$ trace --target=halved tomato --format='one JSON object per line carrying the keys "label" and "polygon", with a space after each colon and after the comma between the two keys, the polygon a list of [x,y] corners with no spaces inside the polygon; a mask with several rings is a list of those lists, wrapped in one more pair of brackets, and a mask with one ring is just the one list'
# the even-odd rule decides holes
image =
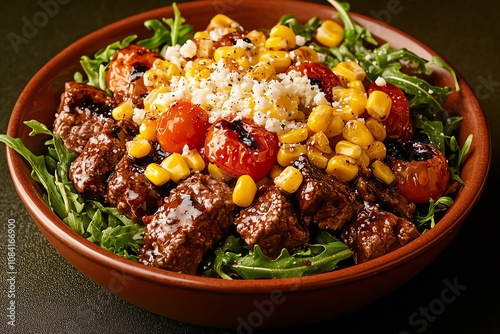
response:
{"label": "halved tomato", "polygon": [[276,158],[279,148],[278,139],[277,135],[267,130],[263,127],[244,120],[229,121],[224,119],[220,119],[213,124],[208,131],[205,141],[204,151],[207,159],[221,168],[221,169],[235,177],[243,175],[249,175],[256,181],[265,177],[276,163]]}
{"label": "halved tomato", "polygon": [[409,141],[405,142],[397,142],[389,143],[388,152],[393,170],[396,176],[396,185],[399,192],[409,200],[415,203],[428,203],[430,199],[436,200],[444,194],[448,186],[450,175],[448,163],[446,158],[441,151],[426,143]]}
{"label": "halved tomato", "polygon": [[373,82],[369,84],[367,91],[368,94],[375,90],[379,90],[389,95],[392,101],[392,106],[388,118],[381,122],[386,126],[387,137],[392,139],[411,140],[414,134],[414,128],[412,120],[411,121],[410,107],[408,99],[402,90],[396,86],[390,83],[380,86]]}
{"label": "halved tomato", "polygon": [[175,103],[166,111],[161,114],[157,123],[157,140],[164,151],[174,153],[181,153],[186,145],[191,149],[200,149],[203,147],[206,133],[210,125],[208,121],[208,113],[201,107],[189,101],[180,100]]}

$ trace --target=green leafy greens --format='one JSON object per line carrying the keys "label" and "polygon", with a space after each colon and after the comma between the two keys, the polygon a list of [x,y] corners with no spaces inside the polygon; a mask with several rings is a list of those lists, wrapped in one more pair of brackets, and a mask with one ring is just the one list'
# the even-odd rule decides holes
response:
{"label": "green leafy greens", "polygon": [[[166,47],[184,43],[193,36],[194,29],[192,25],[185,24],[185,19],[182,17],[177,5],[173,2],[172,6],[174,11],[174,18],[163,18],[162,20],[152,19],[144,22],[144,26],[148,29],[154,32],[152,37],[137,41],[136,44],[147,48],[153,51],[160,52]],[[131,35],[126,37],[121,41],[117,41],[98,51],[94,54],[93,58],[86,56],[81,57],[80,63],[86,75],[86,79],[81,72],[75,72],[74,79],[77,82],[85,82],[92,86],[97,87],[106,91],[111,96],[111,92],[106,85],[106,76],[110,62],[117,51],[128,46],[137,39],[138,35]]]}
{"label": "green leafy greens", "polygon": [[[213,268],[217,275],[226,279],[232,279],[232,277],[240,277],[246,279],[277,278],[281,278],[296,277],[331,271],[335,269],[340,261],[350,258],[352,254],[351,250],[343,243],[335,238],[325,231],[320,231],[316,239],[316,243],[307,245],[305,248],[291,254],[284,248],[276,259],[272,259],[263,254],[259,246],[255,245],[250,253],[248,246],[239,238],[233,235],[228,236],[222,245],[215,250],[215,256]],[[212,273],[210,271],[204,275],[210,276]]]}
{"label": "green leafy greens", "polygon": [[139,247],[143,244],[143,226],[118,213],[116,208],[106,207],[95,201],[85,200],[75,189],[73,183],[69,178],[69,170],[71,162],[77,157],[66,149],[60,137],[55,135],[44,125],[35,120],[31,120],[24,123],[32,129],[30,136],[41,135],[49,136],[50,139],[45,142],[47,149],[47,155],[36,156],[25,146],[19,138],[14,138],[0,133],[0,140],[19,154],[32,166],[32,178],[42,185],[46,192],[45,199],[49,207],[72,229],[90,241],[109,251],[122,257],[136,261]]}

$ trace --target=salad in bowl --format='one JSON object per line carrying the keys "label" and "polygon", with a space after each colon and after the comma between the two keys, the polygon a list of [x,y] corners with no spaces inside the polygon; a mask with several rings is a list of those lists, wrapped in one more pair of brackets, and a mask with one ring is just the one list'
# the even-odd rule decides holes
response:
{"label": "salad in bowl", "polygon": [[[46,155],[35,155],[18,139],[1,134],[0,140],[23,156],[31,165],[33,178],[45,188],[47,205],[75,232],[104,249],[132,261],[173,272],[226,279],[291,278],[323,273],[367,262],[411,243],[439,223],[440,216],[452,205],[454,196],[463,184],[460,173],[474,136],[470,135],[460,147],[455,136],[463,117],[454,110],[453,97],[461,90],[454,72],[441,58],[424,59],[404,48],[394,49],[351,19],[348,4],[330,0],[339,17],[323,20],[316,17],[300,23],[293,14],[284,14],[272,27],[246,28],[226,14],[215,14],[203,30],[194,30],[174,3],[174,17],[144,21],[144,26],[154,33],[143,40],[132,34],[90,55],[81,55],[81,70],[61,88],[61,100],[52,125],[32,120],[26,122],[34,135],[48,135]],[[453,80],[449,87],[434,84],[434,71],[447,71]]]}

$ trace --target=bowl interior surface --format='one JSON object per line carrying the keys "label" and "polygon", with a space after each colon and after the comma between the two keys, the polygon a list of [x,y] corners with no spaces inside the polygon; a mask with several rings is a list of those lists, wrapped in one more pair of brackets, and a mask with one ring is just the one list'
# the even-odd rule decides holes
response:
{"label": "bowl interior surface", "polygon": [[[324,274],[298,278],[267,280],[225,280],[186,275],[148,267],[115,256],[84,239],[65,225],[45,204],[41,189],[30,176],[31,169],[27,163],[11,149],[7,150],[8,164],[16,190],[36,223],[44,234],[65,257],[83,272],[105,286],[105,277],[95,277],[87,263],[97,263],[103,268],[141,279],[151,285],[176,287],[184,291],[191,290],[200,292],[209,291],[231,295],[244,295],[251,296],[259,293],[268,294],[276,289],[286,289],[300,293],[319,291],[337,285],[351,286],[356,283],[367,284],[371,277],[409,266],[414,261],[414,268],[407,270],[408,275],[401,275],[400,279],[393,277],[393,286],[382,289],[381,293],[385,293],[395,288],[424,267],[448,244],[477,201],[484,187],[489,169],[491,152],[489,132],[481,108],[467,84],[459,75],[462,90],[458,97],[456,110],[464,117],[458,137],[461,145],[469,134],[473,132],[474,138],[470,155],[464,166],[462,176],[465,184],[460,191],[454,204],[434,228],[406,246],[369,262]],[[72,80],[74,71],[81,71],[79,60],[82,55],[91,55],[104,46],[133,34],[146,37],[152,34],[142,25],[145,20],[154,18],[173,17],[172,7],[165,7],[128,18],[105,27],[77,41],[65,49],[44,66],[26,86],[14,108],[8,127],[8,135],[22,139],[26,146],[37,154],[43,154],[45,147],[40,137],[29,137],[30,129],[22,123],[33,118],[51,127],[65,82]],[[197,1],[179,4],[182,16],[198,30],[204,29],[215,14],[222,12],[240,23],[247,29],[273,26],[283,14],[292,13],[303,23],[314,16],[324,19],[330,18],[335,12],[333,7],[293,1],[282,1],[279,6],[270,1],[239,1],[233,6],[221,7],[218,1]],[[352,17],[359,23],[369,28],[374,35],[391,43],[394,48],[406,47],[426,59],[437,53],[411,37],[389,26],[367,17],[352,13]],[[450,78],[442,72],[439,79],[450,84]],[[131,296],[125,295],[126,299],[147,308]],[[372,297],[368,297],[365,303],[381,296],[375,293]],[[202,319],[194,323],[205,324]]]}

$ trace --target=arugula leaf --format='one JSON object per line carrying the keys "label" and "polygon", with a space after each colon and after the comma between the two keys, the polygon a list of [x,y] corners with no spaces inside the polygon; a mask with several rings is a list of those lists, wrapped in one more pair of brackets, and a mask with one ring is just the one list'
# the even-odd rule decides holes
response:
{"label": "arugula leaf", "polygon": [[163,18],[163,20],[166,24],[170,26],[171,30],[170,42],[170,46],[174,46],[178,44],[181,45],[185,43],[189,39],[192,37],[194,29],[192,25],[185,25],[186,20],[182,17],[177,5],[174,2],[172,5],[174,12],[174,19],[170,18]]}
{"label": "arugula leaf", "polygon": [[121,214],[113,207],[105,207],[101,203],[84,199],[75,189],[73,183],[69,178],[70,165],[77,156],[66,149],[60,137],[54,134],[43,124],[35,120],[24,122],[32,129],[30,136],[41,134],[51,137],[45,143],[48,150],[47,156],[36,156],[25,146],[19,138],[14,138],[0,133],[0,140],[20,154],[32,166],[32,178],[43,186],[46,192],[45,198],[49,207],[74,231],[103,248],[123,257],[136,261],[139,247],[143,244],[143,236],[144,227]]}
{"label": "arugula leaf", "polygon": [[454,202],[452,198],[447,196],[442,196],[435,201],[431,198],[429,203],[428,208],[427,214],[423,216],[417,215],[415,216],[415,220],[417,223],[417,228],[423,235],[428,229],[432,229],[436,224],[435,217],[436,213],[445,211],[452,206]]}
{"label": "arugula leaf", "polygon": [[153,29],[154,35],[150,38],[144,39],[137,42],[138,45],[145,47],[151,50],[158,51],[159,47],[165,44],[171,44],[171,36],[169,35],[169,31],[160,20],[152,19],[153,20],[148,20],[144,22],[145,27],[149,29]]}
{"label": "arugula leaf", "polygon": [[132,43],[132,41],[136,39],[137,35],[131,35],[120,41],[115,42],[100,50],[95,53],[93,59],[85,55],[81,57],[80,63],[87,77],[86,81],[80,72],[76,72],[73,79],[78,82],[85,82],[92,86],[105,90],[111,96],[111,91],[107,88],[105,79],[109,63],[117,51],[126,47]]}
{"label": "arugula leaf", "polygon": [[[330,236],[325,238],[328,242],[316,244],[309,244],[306,248],[291,255],[285,248],[276,259],[272,259],[263,254],[259,246],[255,245],[252,252],[249,252],[247,246],[243,245],[241,240],[231,234],[220,247],[215,250],[214,270],[223,278],[230,279],[235,275],[245,279],[296,277],[331,271],[335,269],[340,261],[350,258],[352,254],[351,250],[343,243]],[[328,234],[324,231],[321,232]]]}

